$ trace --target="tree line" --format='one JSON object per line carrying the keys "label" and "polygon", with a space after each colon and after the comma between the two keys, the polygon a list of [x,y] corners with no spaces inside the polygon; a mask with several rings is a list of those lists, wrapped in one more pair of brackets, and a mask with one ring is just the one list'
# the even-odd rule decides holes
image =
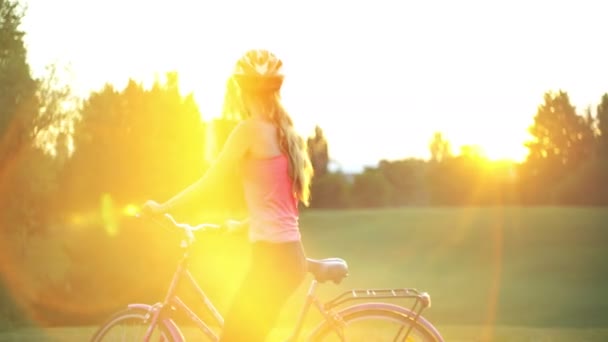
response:
{"label": "tree line", "polygon": [[[0,325],[21,322],[25,316],[41,324],[92,323],[129,299],[155,300],[167,288],[165,279],[173,269],[177,248],[167,242],[167,234],[149,229],[126,215],[146,199],[164,200],[202,175],[236,123],[235,113],[239,105],[228,83],[223,116],[218,119],[201,120],[208,113],[201,113],[192,94],[182,94],[177,73],[170,72],[149,87],[131,79],[122,90],[110,84],[91,92],[84,100],[75,97],[58,67],[50,66],[43,77],[36,79],[31,73],[20,23],[24,14],[17,1],[0,0],[0,194],[0,227],[4,236],[0,241],[0,273],[4,290],[0,289]],[[436,134],[429,145],[432,158],[382,161],[358,174],[348,174],[330,169],[330,141],[319,126],[307,140],[315,175],[312,192],[312,208],[369,208],[418,205],[607,205],[608,198],[608,95],[602,95],[600,106],[578,114],[565,92],[546,93],[530,129],[535,139],[528,145],[529,157],[524,163],[488,162],[471,146],[454,155],[447,140],[441,133]],[[244,204],[236,170],[202,196],[196,204],[175,215],[186,220],[217,219],[244,214]],[[156,273],[141,275],[153,264]],[[89,303],[86,313],[77,303]]]}
{"label": "tree line", "polygon": [[529,151],[525,162],[518,163],[511,161],[489,161],[474,145],[462,147],[458,154],[453,153],[449,140],[440,132],[435,133],[429,144],[430,160],[409,158],[393,161],[382,160],[375,166],[365,168],[363,172],[351,175],[327,171],[330,160],[328,140],[318,126],[314,137],[308,139],[309,149],[316,174],[312,194],[312,206],[319,208],[361,208],[415,205],[584,205],[602,206],[608,205],[608,118],[608,93],[602,95],[596,108],[587,107],[583,113],[578,113],[565,90],[546,92],[529,128],[531,138],[525,145]]}

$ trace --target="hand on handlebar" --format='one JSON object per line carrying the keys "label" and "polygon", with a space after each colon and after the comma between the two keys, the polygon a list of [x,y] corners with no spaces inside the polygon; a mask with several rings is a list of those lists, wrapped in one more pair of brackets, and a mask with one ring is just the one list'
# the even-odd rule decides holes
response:
{"label": "hand on handlebar", "polygon": [[247,219],[241,221],[230,219],[226,220],[223,224],[218,225],[218,224],[205,223],[194,226],[187,224],[177,222],[171,215],[167,213],[163,205],[153,200],[147,200],[142,207],[138,216],[148,217],[167,227],[172,227],[181,228],[188,232],[189,236],[194,231],[198,231],[202,230],[209,231],[213,231],[217,233],[239,234],[245,232],[249,224],[249,220]]}
{"label": "hand on handlebar", "polygon": [[153,200],[148,200],[142,205],[141,212],[144,214],[152,215],[152,216],[164,214],[166,212],[165,211],[162,205],[157,202]]}

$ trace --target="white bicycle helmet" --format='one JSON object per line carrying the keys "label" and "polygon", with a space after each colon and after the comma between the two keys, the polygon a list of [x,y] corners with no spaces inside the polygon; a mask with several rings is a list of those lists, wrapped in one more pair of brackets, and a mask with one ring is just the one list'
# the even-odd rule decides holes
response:
{"label": "white bicycle helmet", "polygon": [[268,50],[258,49],[254,49],[246,52],[237,62],[232,76],[237,83],[243,90],[260,91],[278,91],[281,87],[284,76],[282,73],[282,61],[275,55]]}

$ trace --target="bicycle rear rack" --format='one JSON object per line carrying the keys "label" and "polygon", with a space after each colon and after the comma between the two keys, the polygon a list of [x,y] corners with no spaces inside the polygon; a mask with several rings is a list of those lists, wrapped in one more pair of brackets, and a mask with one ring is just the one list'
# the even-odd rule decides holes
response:
{"label": "bicycle rear rack", "polygon": [[379,299],[386,299],[409,298],[416,299],[413,308],[416,308],[418,304],[421,304],[421,310],[431,306],[431,299],[429,294],[425,292],[421,292],[412,288],[399,288],[395,289],[355,289],[346,291],[324,304],[325,311],[333,308],[348,301],[358,300]]}
{"label": "bicycle rear rack", "polygon": [[[412,288],[400,288],[396,289],[355,289],[346,291],[324,304],[324,309],[328,311],[345,302],[356,300],[383,299],[411,298],[416,300],[410,310],[416,315],[412,318],[413,323],[416,323],[423,310],[431,306],[431,299],[429,294],[425,292],[421,292]],[[410,324],[405,334],[404,341],[412,330],[414,325]],[[403,325],[396,336],[399,336],[404,328]]]}

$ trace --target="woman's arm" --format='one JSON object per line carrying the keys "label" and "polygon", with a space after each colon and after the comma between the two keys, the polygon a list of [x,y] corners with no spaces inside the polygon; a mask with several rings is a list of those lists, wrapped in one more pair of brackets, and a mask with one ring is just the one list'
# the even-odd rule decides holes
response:
{"label": "woman's arm", "polygon": [[162,204],[156,204],[148,202],[143,206],[148,210],[158,213],[165,213],[177,207],[181,207],[190,202],[206,189],[214,182],[227,172],[234,168],[250,148],[252,133],[251,123],[248,121],[243,121],[236,126],[231,133],[226,141],[222,150],[216,160],[207,171],[204,176],[173,197]]}
{"label": "woman's arm", "polygon": [[226,228],[227,226],[229,232],[235,234],[240,233],[246,231],[246,227],[247,229],[249,225],[249,218],[247,218],[243,220],[230,220],[226,221]]}

